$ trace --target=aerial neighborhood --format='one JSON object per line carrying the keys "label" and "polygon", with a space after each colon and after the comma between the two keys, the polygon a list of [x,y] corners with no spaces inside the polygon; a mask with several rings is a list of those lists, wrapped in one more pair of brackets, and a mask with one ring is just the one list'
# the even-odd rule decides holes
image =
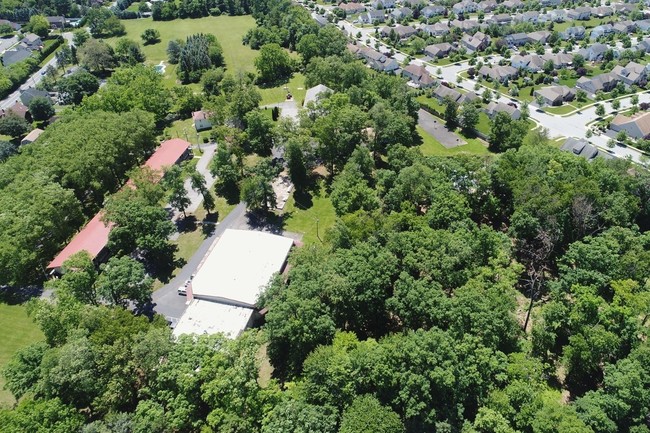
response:
{"label": "aerial neighborhood", "polygon": [[0,433],[293,433],[649,433],[650,423],[650,0],[227,0],[0,0],[0,327]]}

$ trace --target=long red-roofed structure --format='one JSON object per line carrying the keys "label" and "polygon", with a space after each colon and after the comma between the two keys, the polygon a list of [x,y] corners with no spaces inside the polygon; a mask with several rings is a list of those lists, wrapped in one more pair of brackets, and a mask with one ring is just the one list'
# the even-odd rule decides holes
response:
{"label": "long red-roofed structure", "polygon": [[[102,210],[91,219],[86,226],[77,233],[70,242],[52,261],[47,268],[49,270],[58,270],[66,260],[71,256],[81,251],[86,250],[90,255],[94,259],[100,255],[106,248],[112,225],[106,225],[101,220]],[[165,141],[160,145],[143,166],[162,173],[165,167],[171,166],[179,162],[186,154],[191,144],[184,140],[178,138]]]}

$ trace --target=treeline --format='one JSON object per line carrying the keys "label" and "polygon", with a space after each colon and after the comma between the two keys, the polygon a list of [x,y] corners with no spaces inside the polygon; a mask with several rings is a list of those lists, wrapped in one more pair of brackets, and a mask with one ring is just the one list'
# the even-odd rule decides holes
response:
{"label": "treeline", "polygon": [[244,15],[251,13],[251,6],[247,0],[182,0],[179,2],[167,0],[154,3],[152,7],[152,18],[157,21],[159,20],[163,21],[172,20],[178,18],[195,18],[211,16],[218,16],[224,14],[233,16]]}
{"label": "treeline", "polygon": [[25,23],[29,21],[31,16],[42,14],[48,16],[81,17],[90,6],[90,3],[86,0],[68,0],[64,1],[54,0],[49,0],[36,2],[23,0],[2,0],[0,3],[0,18],[19,23]]}

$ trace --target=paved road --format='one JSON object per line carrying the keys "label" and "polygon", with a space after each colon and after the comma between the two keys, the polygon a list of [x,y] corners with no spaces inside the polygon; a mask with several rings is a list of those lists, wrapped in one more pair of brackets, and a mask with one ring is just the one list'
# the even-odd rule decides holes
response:
{"label": "paved road", "polygon": [[452,131],[448,130],[446,126],[444,125],[435,117],[421,108],[418,112],[418,125],[435,138],[446,148],[450,149],[456,147],[466,144],[466,141],[464,140],[458,135]]}
{"label": "paved road", "polygon": [[240,227],[246,224],[246,207],[245,203],[239,203],[215,228],[214,232],[203,242],[189,261],[169,283],[153,293],[154,310],[159,313],[168,317],[178,319],[182,315],[186,308],[186,297],[177,294],[177,289],[193,274],[195,274],[204,257],[214,243],[223,233],[228,228]]}
{"label": "paved road", "polygon": [[[23,85],[0,102],[0,109],[7,109],[14,105],[19,99],[21,93],[25,90],[36,87],[40,83],[44,76],[47,69],[50,65],[56,68],[57,64],[56,58],[54,55],[42,68],[37,71],[29,78],[26,81]],[[61,35],[67,40],[69,45],[72,45],[73,34],[70,32],[66,32]]]}

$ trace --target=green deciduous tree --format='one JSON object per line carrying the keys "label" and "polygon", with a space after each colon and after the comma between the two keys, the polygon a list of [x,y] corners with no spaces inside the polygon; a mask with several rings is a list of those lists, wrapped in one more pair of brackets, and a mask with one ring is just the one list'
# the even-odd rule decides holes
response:
{"label": "green deciduous tree", "polygon": [[259,55],[255,60],[255,66],[258,72],[258,82],[267,84],[275,83],[289,78],[293,72],[293,61],[287,52],[278,44],[272,43],[261,46]]}
{"label": "green deciduous tree", "polygon": [[149,45],[154,44],[160,42],[160,33],[157,29],[147,28],[149,29],[145,29],[141,35],[141,39],[143,40],[144,45]]}
{"label": "green deciduous tree", "polygon": [[57,83],[57,87],[61,101],[64,105],[72,104],[76,105],[80,104],[85,96],[89,96],[95,93],[99,88],[99,80],[93,75],[84,69],[80,69],[71,75],[66,77],[60,78]]}
{"label": "green deciduous tree", "polygon": [[54,107],[51,100],[45,97],[34,97],[30,102],[29,106],[29,110],[32,116],[35,121],[43,121],[51,118],[55,113]]}
{"label": "green deciduous tree", "polygon": [[367,395],[356,398],[343,414],[339,433],[404,433],[404,427],[398,415],[391,409],[382,405],[374,396]]}
{"label": "green deciduous tree", "polygon": [[94,39],[90,39],[79,48],[80,60],[81,65],[92,72],[102,72],[113,67],[115,64],[114,52],[112,47],[104,42]]}
{"label": "green deciduous tree", "polygon": [[144,62],[146,58],[139,44],[136,42],[128,38],[119,38],[115,45],[115,59],[122,65],[130,65],[132,66]]}
{"label": "green deciduous tree", "polygon": [[490,133],[488,139],[489,147],[496,151],[504,151],[508,149],[515,149],[520,147],[526,134],[528,128],[525,122],[512,119],[506,112],[497,112],[494,117],[490,122]]}
{"label": "green deciduous tree", "polygon": [[460,113],[459,118],[459,124],[461,128],[465,131],[471,131],[475,128],[479,121],[479,116],[480,112],[474,103],[470,101],[467,101],[462,104]]}
{"label": "green deciduous tree", "polygon": [[32,32],[43,38],[49,34],[50,26],[49,22],[44,15],[32,15],[29,20],[29,28]]}
{"label": "green deciduous tree", "polygon": [[96,282],[96,288],[98,296],[109,303],[126,307],[130,301],[140,308],[150,301],[153,283],[152,279],[146,275],[145,270],[143,265],[127,256],[121,257],[113,257],[105,264],[101,266],[101,272]]}
{"label": "green deciduous tree", "polygon": [[15,138],[23,136],[27,133],[32,129],[31,125],[23,118],[13,113],[10,113],[0,118],[0,134],[7,135],[11,137]]}

